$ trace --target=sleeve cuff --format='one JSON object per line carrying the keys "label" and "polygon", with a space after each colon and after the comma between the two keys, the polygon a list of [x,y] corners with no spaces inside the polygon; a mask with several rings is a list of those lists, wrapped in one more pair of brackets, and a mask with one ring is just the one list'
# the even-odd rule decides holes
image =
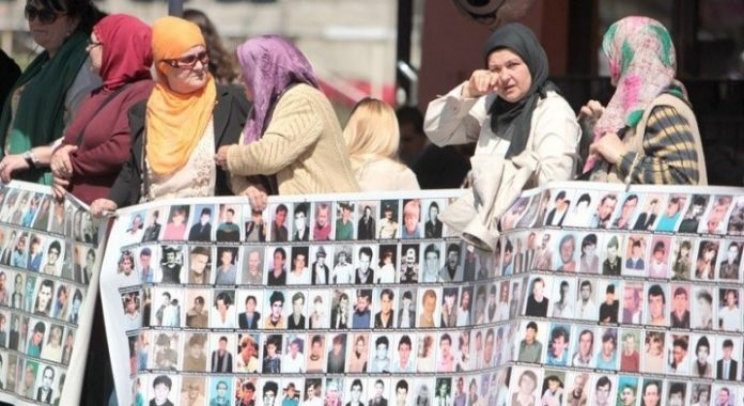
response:
{"label": "sleeve cuff", "polygon": [[629,172],[633,163],[636,159],[637,153],[635,152],[628,152],[621,156],[620,161],[618,167],[620,171],[623,176],[628,176]]}

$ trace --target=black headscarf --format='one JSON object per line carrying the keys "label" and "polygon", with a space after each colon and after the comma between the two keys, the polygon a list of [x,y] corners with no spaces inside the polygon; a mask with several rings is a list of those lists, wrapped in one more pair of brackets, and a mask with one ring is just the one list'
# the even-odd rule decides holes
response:
{"label": "black headscarf", "polygon": [[530,71],[532,83],[530,88],[525,96],[514,104],[497,97],[488,110],[491,115],[491,130],[498,135],[498,129],[503,126],[513,125],[514,129],[506,155],[506,159],[519,154],[526,148],[531,128],[531,119],[538,100],[545,97],[548,90],[557,91],[557,87],[547,80],[548,74],[548,62],[546,53],[534,34],[528,27],[518,23],[509,23],[495,30],[484,46],[483,57],[487,67],[489,55],[497,49],[507,48],[518,55],[525,63]]}

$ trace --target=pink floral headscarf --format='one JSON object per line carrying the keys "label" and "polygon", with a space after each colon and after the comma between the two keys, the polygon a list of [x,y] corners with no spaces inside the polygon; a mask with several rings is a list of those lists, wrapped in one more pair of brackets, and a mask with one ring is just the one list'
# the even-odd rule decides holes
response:
{"label": "pink floral headscarf", "polygon": [[[648,17],[630,16],[615,22],[604,35],[602,46],[609,63],[612,84],[616,86],[616,91],[594,129],[594,142],[609,132],[616,132],[626,126],[633,127],[638,124],[647,106],[660,94],[671,86],[682,88],[681,84],[674,79],[676,70],[675,49],[668,32],[662,24]],[[596,159],[589,159],[584,169],[586,171],[594,167]]]}

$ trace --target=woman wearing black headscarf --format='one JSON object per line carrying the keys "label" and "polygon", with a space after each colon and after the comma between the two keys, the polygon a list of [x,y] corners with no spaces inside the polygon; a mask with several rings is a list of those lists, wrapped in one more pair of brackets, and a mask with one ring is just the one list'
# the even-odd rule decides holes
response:
{"label": "woman wearing black headscarf", "polygon": [[[572,179],[580,131],[573,109],[557,92],[557,88],[548,81],[548,61],[544,50],[531,30],[525,26],[517,23],[509,23],[495,30],[484,46],[483,58],[486,68],[475,70],[469,79],[444,96],[434,100],[428,105],[425,121],[425,130],[430,140],[439,146],[477,142],[475,154],[472,160],[473,170],[469,176],[479,208],[480,223],[489,230],[507,207],[521,190],[544,184],[550,181]],[[459,213],[460,220],[467,220],[466,213]],[[443,213],[443,222],[449,216]]]}
{"label": "woman wearing black headscarf", "polygon": [[475,70],[469,79],[446,95],[431,102],[426,111],[425,130],[431,141],[440,146],[477,142],[475,155],[498,155],[508,159],[527,150],[535,152],[542,162],[537,184],[541,184],[553,180],[566,180],[572,177],[573,161],[570,154],[575,154],[580,132],[574,113],[568,103],[556,92],[557,88],[548,80],[548,61],[544,50],[531,30],[518,22],[499,27],[485,43],[483,56],[486,69]]}

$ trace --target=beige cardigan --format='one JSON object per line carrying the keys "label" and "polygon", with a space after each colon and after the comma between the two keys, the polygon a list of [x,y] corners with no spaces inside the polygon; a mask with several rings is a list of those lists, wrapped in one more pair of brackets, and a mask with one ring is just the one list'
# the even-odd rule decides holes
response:
{"label": "beige cardigan", "polygon": [[268,126],[261,139],[250,144],[230,147],[227,156],[227,166],[231,176],[231,186],[234,193],[241,194],[249,184],[246,176],[276,174],[280,195],[355,192],[361,190],[356,182],[338,120],[329,100],[317,89],[304,83],[292,87],[279,99]]}

